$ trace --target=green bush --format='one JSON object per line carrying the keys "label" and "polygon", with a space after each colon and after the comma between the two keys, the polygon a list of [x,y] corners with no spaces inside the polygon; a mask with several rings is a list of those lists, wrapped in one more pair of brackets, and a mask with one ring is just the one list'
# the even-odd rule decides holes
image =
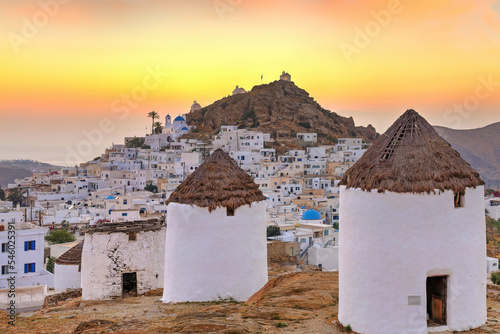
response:
{"label": "green bush", "polygon": [[500,285],[500,272],[492,272],[491,275],[491,280],[494,284],[499,285]]}
{"label": "green bush", "polygon": [[311,126],[309,122],[299,122],[298,125],[300,126],[308,129],[312,127]]}
{"label": "green bush", "polygon": [[57,244],[75,241],[76,239],[74,235],[69,232],[65,229],[60,229],[58,230],[52,230],[45,236],[45,240],[51,244]]}
{"label": "green bush", "polygon": [[149,191],[153,193],[157,193],[158,191],[158,190],[157,186],[150,184],[149,184],[144,187],[144,190]]}
{"label": "green bush", "polygon": [[54,271],[55,257],[49,256],[47,260],[46,270],[54,274]]}
{"label": "green bush", "polygon": [[252,107],[252,109],[245,111],[242,116],[243,119],[248,119],[253,120],[256,116],[255,110]]}
{"label": "green bush", "polygon": [[283,322],[278,322],[274,325],[277,325],[275,326],[279,328],[286,327],[287,327],[287,324]]}
{"label": "green bush", "polygon": [[268,226],[267,229],[267,237],[270,237],[277,236],[281,235],[280,228],[277,226]]}

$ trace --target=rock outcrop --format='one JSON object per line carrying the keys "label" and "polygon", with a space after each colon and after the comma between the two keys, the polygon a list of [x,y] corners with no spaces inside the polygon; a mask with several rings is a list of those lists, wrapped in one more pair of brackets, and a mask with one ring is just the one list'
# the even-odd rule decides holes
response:
{"label": "rock outcrop", "polygon": [[366,127],[356,126],[352,117],[344,117],[323,108],[304,90],[298,87],[292,81],[279,80],[268,84],[256,86],[249,92],[229,96],[217,101],[210,105],[187,114],[187,123],[195,128],[191,136],[196,137],[205,135],[209,137],[217,133],[222,125],[236,125],[240,128],[257,129],[274,134],[278,132],[288,132],[292,137],[295,133],[304,132],[318,132],[318,142],[323,143],[333,142],[336,138],[349,137],[361,137],[370,142],[376,139],[378,135],[372,125]]}

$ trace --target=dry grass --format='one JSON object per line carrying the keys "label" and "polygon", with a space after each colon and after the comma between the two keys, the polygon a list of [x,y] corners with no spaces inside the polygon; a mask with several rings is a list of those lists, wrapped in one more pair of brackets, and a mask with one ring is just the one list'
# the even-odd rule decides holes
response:
{"label": "dry grass", "polygon": [[346,172],[340,184],[350,188],[359,188],[369,191],[376,189],[380,192],[389,191],[401,193],[433,193],[437,189],[441,191],[450,190],[457,192],[464,192],[465,188],[479,186],[484,184],[479,175],[444,139],[440,137],[431,125],[415,111],[410,109],[405,112],[366,152],[353,167]]}
{"label": "dry grass", "polygon": [[243,205],[249,204],[267,199],[262,193],[258,186],[248,174],[242,169],[237,164],[230,156],[220,149],[218,149],[181,184],[177,188],[168,199],[168,203],[174,202],[184,204],[193,204],[200,207],[208,207],[210,212],[218,207],[224,207],[233,210]]}

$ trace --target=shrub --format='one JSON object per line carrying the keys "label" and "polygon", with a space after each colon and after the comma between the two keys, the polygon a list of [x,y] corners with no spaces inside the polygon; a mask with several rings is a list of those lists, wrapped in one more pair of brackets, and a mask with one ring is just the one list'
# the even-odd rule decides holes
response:
{"label": "shrub", "polygon": [[287,324],[283,322],[278,322],[274,325],[277,325],[275,326],[279,328],[286,327],[287,327]]}
{"label": "shrub", "polygon": [[500,285],[500,272],[492,272],[491,275],[491,280],[494,284],[499,285]]}
{"label": "shrub", "polygon": [[46,270],[52,273],[53,275],[54,271],[55,257],[49,256],[47,260]]}
{"label": "shrub", "polygon": [[242,116],[243,119],[252,120],[256,117],[256,114],[253,108],[249,110],[244,112]]}
{"label": "shrub", "polygon": [[57,244],[75,241],[76,239],[74,235],[69,232],[65,229],[60,229],[58,230],[52,230],[45,236],[45,240],[51,244]]}
{"label": "shrub", "polygon": [[298,125],[300,126],[308,129],[312,127],[311,126],[309,122],[299,122]]}
{"label": "shrub", "polygon": [[158,190],[157,186],[150,184],[149,184],[144,187],[144,190],[149,191],[153,193],[157,193],[158,191]]}
{"label": "shrub", "polygon": [[277,226],[268,226],[267,229],[267,237],[270,237],[277,236],[281,235],[280,228]]}

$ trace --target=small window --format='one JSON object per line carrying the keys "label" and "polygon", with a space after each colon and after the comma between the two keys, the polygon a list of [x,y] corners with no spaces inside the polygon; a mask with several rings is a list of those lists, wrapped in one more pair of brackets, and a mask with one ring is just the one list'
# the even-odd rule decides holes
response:
{"label": "small window", "polygon": [[122,213],[122,216],[125,217],[129,214],[126,213]]}
{"label": "small window", "polygon": [[2,265],[1,268],[1,274],[3,275],[5,275],[9,274],[8,265]]}
{"label": "small window", "polygon": [[25,251],[34,250],[36,249],[36,246],[35,241],[26,241],[24,244],[24,249]]}
{"label": "small window", "polygon": [[6,243],[2,243],[1,248],[1,252],[4,253],[8,251],[8,244]]}
{"label": "small window", "polygon": [[35,263],[28,263],[24,265],[24,273],[34,273],[35,271]]}
{"label": "small window", "polygon": [[229,216],[234,216],[234,208],[227,207],[226,210],[226,215]]}
{"label": "small window", "polygon": [[465,193],[463,192],[455,192],[454,195],[454,207],[457,208],[464,207],[464,201]]}

